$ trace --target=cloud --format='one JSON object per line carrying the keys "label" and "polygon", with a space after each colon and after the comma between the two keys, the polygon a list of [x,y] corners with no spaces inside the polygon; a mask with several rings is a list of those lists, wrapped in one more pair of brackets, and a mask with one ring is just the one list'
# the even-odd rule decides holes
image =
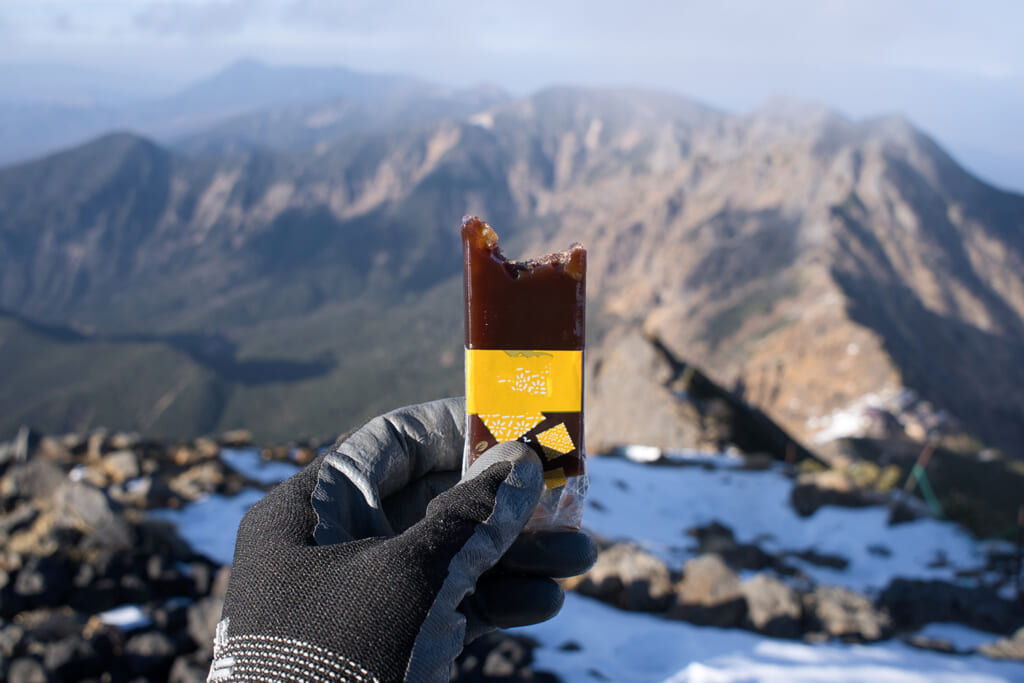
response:
{"label": "cloud", "polygon": [[151,3],[133,17],[134,26],[140,30],[161,35],[179,35],[187,37],[224,35],[239,32],[249,23],[260,9],[262,3],[258,0],[219,0],[201,3],[173,0]]}

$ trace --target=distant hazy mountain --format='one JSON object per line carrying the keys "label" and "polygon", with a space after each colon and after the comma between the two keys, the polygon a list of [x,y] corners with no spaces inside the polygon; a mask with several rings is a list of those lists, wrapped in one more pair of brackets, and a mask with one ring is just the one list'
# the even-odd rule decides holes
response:
{"label": "distant hazy mountain", "polygon": [[197,133],[174,142],[174,150],[196,155],[221,154],[248,150],[265,149],[283,151],[324,151],[330,143],[353,133],[379,132],[412,127],[447,118],[460,119],[495,106],[509,99],[508,95],[499,89],[487,86],[461,90],[454,90],[424,83],[415,83],[398,88],[374,99],[347,97],[266,109],[233,117]]}
{"label": "distant hazy mountain", "polygon": [[[362,102],[387,95],[399,89],[412,86],[416,81],[402,76],[361,73],[341,67],[306,67],[272,66],[253,60],[243,60],[174,94],[153,98],[146,89],[140,88],[134,97],[123,91],[113,92],[102,90],[92,72],[80,73],[80,82],[73,77],[75,70],[13,68],[0,71],[0,82],[9,77],[6,87],[0,85],[0,163],[23,159],[83,141],[114,129],[127,129],[163,139],[190,133],[230,117],[257,110],[341,98]],[[64,97],[55,92],[63,82],[69,90]],[[33,85],[33,73],[39,82]],[[125,84],[125,90],[135,86]]]}
{"label": "distant hazy mountain", "polygon": [[[910,387],[991,442],[1013,450],[1024,432],[1024,198],[979,183],[907,122],[896,118],[851,122],[824,108],[781,102],[744,116],[727,115],[678,97],[653,92],[562,88],[507,102],[461,117],[402,127],[402,101],[378,115],[398,128],[348,135],[299,153],[249,149],[245,132],[276,126],[270,119],[241,119],[194,143],[211,154],[186,156],[131,135],[117,135],[0,173],[0,306],[13,313],[0,329],[0,370],[13,379],[0,407],[0,430],[34,419],[50,431],[123,417],[120,424],[163,433],[187,433],[244,424],[272,437],[330,433],[393,404],[461,391],[460,216],[475,212],[493,222],[512,257],[582,241],[590,248],[589,435],[595,444],[626,440],[670,444],[679,436],[675,420],[679,386],[670,357],[695,362],[803,438],[811,438],[823,418],[872,394],[890,397]],[[303,148],[303,123],[317,109],[296,107],[277,130]],[[56,373],[29,352],[45,345],[64,362]],[[102,402],[89,395],[96,381],[105,388]],[[140,367],[153,369],[140,389]]]}

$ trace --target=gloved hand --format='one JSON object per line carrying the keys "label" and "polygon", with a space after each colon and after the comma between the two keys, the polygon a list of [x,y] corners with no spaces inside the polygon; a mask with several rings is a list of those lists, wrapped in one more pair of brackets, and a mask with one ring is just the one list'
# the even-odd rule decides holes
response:
{"label": "gloved hand", "polygon": [[555,616],[565,596],[553,578],[583,573],[596,559],[596,546],[586,534],[575,532],[522,532],[544,488],[540,460],[527,445],[507,442],[490,449],[459,481],[465,417],[462,399],[448,399],[402,409],[372,420],[339,443],[336,448],[273,490],[244,516],[238,535],[231,578],[216,639],[210,681],[273,680],[296,681],[446,681],[463,644],[491,628],[535,623]]}

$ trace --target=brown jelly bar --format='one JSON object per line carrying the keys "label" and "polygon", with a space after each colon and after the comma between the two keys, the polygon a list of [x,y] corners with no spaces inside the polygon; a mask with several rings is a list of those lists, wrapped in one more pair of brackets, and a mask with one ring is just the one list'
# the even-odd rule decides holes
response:
{"label": "brown jelly bar", "polygon": [[506,440],[519,440],[532,446],[544,461],[547,489],[532,526],[578,526],[585,486],[583,431],[583,354],[585,334],[585,292],[586,250],[577,243],[564,251],[523,262],[507,260],[499,248],[497,233],[482,220],[471,216],[463,221],[467,411],[466,467],[487,448]]}

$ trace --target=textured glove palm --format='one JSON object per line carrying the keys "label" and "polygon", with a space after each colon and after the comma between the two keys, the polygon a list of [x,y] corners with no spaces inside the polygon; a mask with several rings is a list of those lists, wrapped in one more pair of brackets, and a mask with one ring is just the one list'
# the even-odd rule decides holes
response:
{"label": "textured glove palm", "polygon": [[576,532],[520,534],[544,487],[538,457],[523,444],[503,443],[486,453],[456,486],[432,496],[456,477],[461,453],[462,401],[448,400],[407,408],[373,420],[339,444],[336,449],[272,491],[246,514],[239,530],[232,573],[210,676],[213,681],[254,680],[328,681],[448,680],[451,664],[467,640],[489,628],[537,622],[555,615],[562,602],[562,591],[550,577],[577,574],[594,562],[595,550],[590,538]]}

